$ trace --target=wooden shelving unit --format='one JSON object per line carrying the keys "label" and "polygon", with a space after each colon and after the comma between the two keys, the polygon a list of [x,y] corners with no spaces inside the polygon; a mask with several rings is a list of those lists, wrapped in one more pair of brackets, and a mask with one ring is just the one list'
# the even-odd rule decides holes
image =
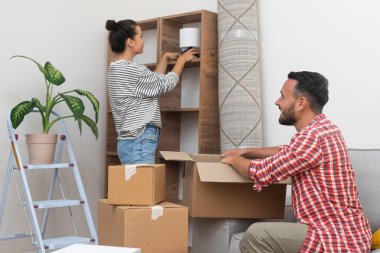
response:
{"label": "wooden shelving unit", "polygon": [[[201,32],[200,58],[186,65],[179,83],[173,91],[160,97],[160,106],[163,125],[158,150],[175,151],[181,151],[193,153],[204,153],[215,154],[220,153],[220,144],[218,98],[218,89],[217,22],[217,14],[208,11],[202,10],[182,14],[151,19],[138,22],[143,31],[145,41],[144,54],[135,58],[152,70],[156,67],[158,60],[163,53],[168,51],[175,52],[180,52],[179,43],[179,29],[186,27],[199,27]],[[106,159],[106,169],[109,165],[120,164],[116,150],[117,137],[111,111],[107,109],[107,136]],[[178,193],[178,162],[171,165],[167,163],[167,193],[169,201],[175,201]],[[109,50],[108,62],[112,61],[114,54]],[[175,62],[169,62],[168,71],[172,68]]]}

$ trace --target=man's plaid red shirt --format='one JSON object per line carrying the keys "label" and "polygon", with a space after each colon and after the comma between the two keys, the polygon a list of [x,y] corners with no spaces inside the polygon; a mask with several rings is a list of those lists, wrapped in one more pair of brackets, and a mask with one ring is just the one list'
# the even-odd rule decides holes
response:
{"label": "man's plaid red shirt", "polygon": [[301,252],[370,252],[371,233],[368,221],[364,215],[363,209],[359,201],[354,172],[348,154],[348,150],[340,130],[322,114],[315,117],[309,125],[293,136],[289,145],[279,147],[279,153],[267,158],[258,160],[252,160],[249,169],[249,174],[254,183],[254,189],[260,191],[263,187],[275,182],[281,181],[291,176],[292,182],[292,205],[295,216],[299,222],[308,225],[308,230]]}

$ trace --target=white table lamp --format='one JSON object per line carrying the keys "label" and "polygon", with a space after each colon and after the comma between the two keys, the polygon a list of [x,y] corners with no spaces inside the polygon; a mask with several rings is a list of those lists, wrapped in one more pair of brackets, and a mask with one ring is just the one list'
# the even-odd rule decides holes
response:
{"label": "white table lamp", "polygon": [[200,29],[198,28],[183,28],[181,29],[180,30],[180,47],[182,51],[183,52],[191,48],[195,48],[199,50],[200,46]]}

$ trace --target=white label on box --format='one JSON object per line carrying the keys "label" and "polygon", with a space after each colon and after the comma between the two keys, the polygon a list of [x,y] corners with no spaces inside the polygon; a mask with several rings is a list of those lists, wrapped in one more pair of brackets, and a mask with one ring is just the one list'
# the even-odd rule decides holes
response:
{"label": "white label on box", "polygon": [[136,175],[136,165],[125,165],[125,180],[128,181],[135,173]]}
{"label": "white label on box", "polygon": [[151,218],[153,220],[157,220],[159,217],[163,215],[163,207],[158,205],[156,205],[152,207],[152,211]]}

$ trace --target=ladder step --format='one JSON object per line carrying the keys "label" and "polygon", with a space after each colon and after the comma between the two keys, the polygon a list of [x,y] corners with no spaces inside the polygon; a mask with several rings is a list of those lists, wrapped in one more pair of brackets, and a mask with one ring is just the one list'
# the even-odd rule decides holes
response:
{"label": "ladder step", "polygon": [[18,233],[20,234],[16,234],[8,236],[0,236],[0,241],[6,240],[19,239],[24,238],[31,237],[31,234],[23,233]]}
{"label": "ladder step", "polygon": [[53,200],[49,200],[37,201],[33,202],[34,209],[35,208],[50,208],[63,207],[79,205],[84,203],[84,201],[80,200],[75,200],[59,199],[55,199]]}
{"label": "ladder step", "polygon": [[24,169],[48,169],[63,168],[67,168],[74,167],[74,164],[72,163],[54,163],[52,164],[27,164],[25,165],[24,163]]}
{"label": "ladder step", "polygon": [[[83,244],[89,244],[93,242],[94,241],[90,238],[79,237],[73,236],[70,236],[66,237],[60,237],[48,239],[43,240],[44,248],[49,250],[62,248],[74,244],[78,243]],[[33,242],[33,246],[38,247],[38,243],[37,242]]]}

